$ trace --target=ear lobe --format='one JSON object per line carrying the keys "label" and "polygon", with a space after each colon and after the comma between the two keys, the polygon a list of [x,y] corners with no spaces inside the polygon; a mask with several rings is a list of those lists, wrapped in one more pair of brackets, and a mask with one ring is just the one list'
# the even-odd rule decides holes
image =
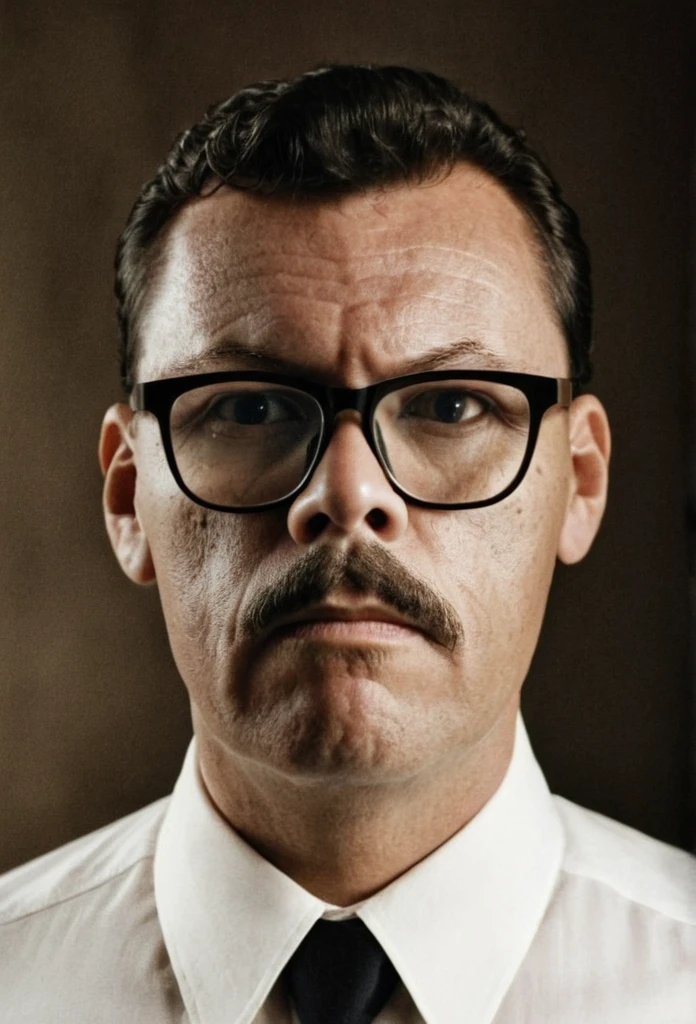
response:
{"label": "ear lobe", "polygon": [[99,460],[104,478],[103,497],[103,507],[107,532],[117,558],[124,572],[134,583],[147,584],[155,581],[155,572],[148,541],[135,508],[137,470],[131,445],[130,423],[134,412],[127,404],[120,403],[108,408],[103,421],[99,444]]}
{"label": "ear lobe", "polygon": [[611,448],[610,430],[605,410],[595,395],[582,395],[573,401],[569,411],[569,437],[572,465],[566,514],[559,540],[558,558],[566,564],[573,564],[581,560],[588,552],[600,526],[606,504],[608,484],[608,470]]}

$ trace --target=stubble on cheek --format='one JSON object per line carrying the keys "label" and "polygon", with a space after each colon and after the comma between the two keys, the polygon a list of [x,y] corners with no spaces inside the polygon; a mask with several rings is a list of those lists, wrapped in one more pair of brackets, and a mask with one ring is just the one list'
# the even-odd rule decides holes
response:
{"label": "stubble on cheek", "polygon": [[[226,745],[232,746],[240,753],[289,766],[308,769],[346,767],[353,761],[379,761],[381,737],[395,734],[396,724],[389,725],[388,694],[374,693],[379,698],[368,707],[365,700],[366,680],[379,678],[385,655],[381,650],[327,649],[322,644],[282,644],[266,653],[253,649],[253,644],[236,635],[238,611],[250,586],[256,588],[262,583],[264,553],[273,551],[272,523],[230,517],[178,500],[156,532],[153,548],[161,599],[173,654],[200,721]],[[383,731],[376,728],[369,711],[385,724]],[[322,678],[324,689],[314,683]]]}
{"label": "stubble on cheek", "polygon": [[562,474],[552,473],[552,467],[539,462],[531,468],[528,483],[529,494],[536,500],[525,500],[524,492],[510,505],[507,529],[501,532],[501,541],[492,545],[491,555],[496,568],[501,594],[507,594],[505,623],[501,623],[502,641],[519,652],[520,670],[520,687],[526,676],[539,638],[556,562],[556,554],[564,510],[564,490],[567,480]]}
{"label": "stubble on cheek", "polygon": [[254,573],[249,546],[243,542],[234,524],[226,521],[225,514],[207,510],[184,499],[169,510],[166,523],[156,531],[153,552],[161,600],[173,655],[193,701],[208,700],[220,674],[229,663],[237,608],[245,586]]}
{"label": "stubble on cheek", "polygon": [[373,779],[375,770],[410,772],[412,763],[427,761],[438,744],[437,735],[452,728],[451,714],[442,721],[437,703],[447,703],[453,711],[454,681],[447,670],[438,702],[427,667],[410,653],[375,647],[286,641],[261,648],[235,630],[239,611],[249,595],[275,575],[273,523],[248,519],[228,522],[225,515],[182,503],[169,512],[167,529],[159,531],[156,552],[159,583],[173,654],[196,710],[197,720],[226,747],[237,753],[310,778],[337,777],[344,769],[354,781]]}
{"label": "stubble on cheek", "polygon": [[444,521],[439,529],[439,549],[449,553],[449,575],[457,594],[458,605],[467,636],[467,646],[463,677],[472,717],[482,723],[493,718],[519,691],[526,677],[539,636],[556,559],[557,540],[562,518],[567,477],[538,458],[518,491],[502,502],[484,509],[463,511]]}

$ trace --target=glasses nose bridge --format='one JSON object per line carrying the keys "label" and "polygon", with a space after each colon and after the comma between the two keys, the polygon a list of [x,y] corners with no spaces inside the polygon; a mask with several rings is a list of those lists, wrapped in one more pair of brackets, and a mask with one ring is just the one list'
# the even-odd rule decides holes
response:
{"label": "glasses nose bridge", "polygon": [[327,386],[324,391],[323,412],[324,423],[322,439],[315,452],[315,456],[310,475],[311,476],[332,442],[337,425],[341,419],[354,418],[342,416],[346,413],[358,413],[354,419],[361,431],[369,447],[374,453],[375,449],[367,419],[367,412],[370,406],[375,385],[357,389]]}
{"label": "glasses nose bridge", "polygon": [[369,436],[366,419],[366,415],[373,386],[357,389],[345,388],[327,388],[325,414],[326,421],[325,428],[326,433],[324,447],[330,442],[341,414],[347,412],[356,412],[359,425],[369,443]]}
{"label": "glasses nose bridge", "polygon": [[329,407],[332,421],[343,411],[357,411],[362,423],[364,418],[372,388],[368,386],[360,389],[340,388],[328,388]]}

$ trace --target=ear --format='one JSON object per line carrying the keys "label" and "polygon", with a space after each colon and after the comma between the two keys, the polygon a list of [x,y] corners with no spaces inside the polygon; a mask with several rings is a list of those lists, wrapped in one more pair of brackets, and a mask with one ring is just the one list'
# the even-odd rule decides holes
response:
{"label": "ear", "polygon": [[610,430],[606,413],[602,405],[594,395],[582,395],[573,401],[569,410],[569,439],[572,468],[566,514],[559,540],[558,557],[564,563],[573,564],[581,560],[588,552],[599,528],[606,504],[608,484],[608,470],[611,447]]}
{"label": "ear", "polygon": [[104,417],[99,444],[99,459],[104,478],[103,505],[106,527],[114,552],[125,574],[133,581],[140,584],[147,584],[155,581],[155,572],[148,541],[138,517],[135,505],[137,472],[132,445],[131,421],[134,414],[132,409],[123,402],[109,408]]}

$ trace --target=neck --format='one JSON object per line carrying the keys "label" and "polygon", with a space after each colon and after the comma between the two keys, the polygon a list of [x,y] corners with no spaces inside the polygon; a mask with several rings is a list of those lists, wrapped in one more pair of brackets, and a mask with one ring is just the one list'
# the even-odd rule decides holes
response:
{"label": "neck", "polygon": [[512,709],[474,746],[404,780],[355,785],[342,781],[299,779],[235,754],[200,727],[196,729],[200,772],[210,798],[230,825],[261,855],[316,897],[338,906],[347,906],[373,895],[422,860],[467,824],[493,796],[503,779],[512,755],[516,709]]}

